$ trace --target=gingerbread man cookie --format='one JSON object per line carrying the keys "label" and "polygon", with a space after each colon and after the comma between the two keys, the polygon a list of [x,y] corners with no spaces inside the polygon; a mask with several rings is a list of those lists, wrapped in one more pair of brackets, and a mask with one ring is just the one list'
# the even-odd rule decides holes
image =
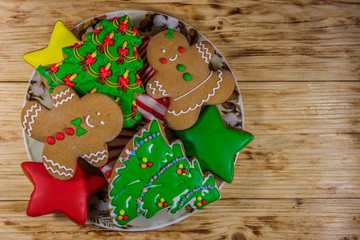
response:
{"label": "gingerbread man cookie", "polygon": [[200,42],[194,45],[190,46],[186,38],[179,32],[169,29],[158,34],[151,39],[148,45],[147,54],[148,62],[157,72],[149,81],[146,87],[147,94],[154,98],[170,98],[170,105],[165,115],[165,119],[169,127],[178,130],[186,129],[192,126],[197,120],[203,105],[215,105],[226,101],[232,94],[234,87],[235,81],[230,71],[220,70],[212,70],[208,67],[214,54],[214,47],[208,42]]}
{"label": "gingerbread man cookie", "polygon": [[123,123],[123,116],[119,105],[111,98],[103,94],[98,93],[88,94],[81,98],[77,95],[73,89],[65,85],[60,85],[54,89],[52,96],[53,106],[51,109],[47,109],[36,101],[30,101],[23,107],[21,118],[24,132],[31,137],[45,144],[42,155],[42,159],[46,169],[55,179],[66,180],[72,178],[75,173],[78,157],[81,157],[93,166],[99,167],[107,163],[108,155],[108,150],[106,142],[108,142],[115,138],[121,131]]}

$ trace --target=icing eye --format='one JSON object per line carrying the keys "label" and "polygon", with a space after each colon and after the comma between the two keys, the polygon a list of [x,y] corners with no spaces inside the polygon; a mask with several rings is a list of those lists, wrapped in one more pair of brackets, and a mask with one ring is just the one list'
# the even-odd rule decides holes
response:
{"label": "icing eye", "polygon": [[164,64],[168,61],[164,58],[161,58],[160,61],[163,65]]}
{"label": "icing eye", "polygon": [[162,49],[162,52],[165,53],[167,51],[164,49]]}
{"label": "icing eye", "polygon": [[184,53],[185,50],[183,46],[182,48],[181,45],[178,49],[178,50],[180,53]]}
{"label": "icing eye", "polygon": [[99,116],[100,116],[100,112],[95,113]]}
{"label": "icing eye", "polygon": [[101,121],[100,124],[103,125],[105,124],[104,121]]}

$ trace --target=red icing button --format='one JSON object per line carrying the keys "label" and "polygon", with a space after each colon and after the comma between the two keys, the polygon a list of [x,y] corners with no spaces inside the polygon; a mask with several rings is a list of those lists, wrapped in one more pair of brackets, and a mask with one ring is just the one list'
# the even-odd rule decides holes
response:
{"label": "red icing button", "polygon": [[123,220],[126,220],[124,221],[128,220],[128,216],[126,214],[123,218]]}
{"label": "red icing button", "polygon": [[187,173],[187,169],[185,168],[183,168],[182,171],[183,173]]}
{"label": "red icing button", "polygon": [[69,135],[73,135],[74,134],[74,130],[71,128],[67,128],[66,130],[66,134]]}
{"label": "red icing button", "polygon": [[203,200],[201,201],[202,205],[206,205],[207,201],[206,203],[206,200]]}
{"label": "red icing button", "polygon": [[56,139],[59,140],[63,140],[64,138],[64,134],[60,132],[59,131],[56,135]]}
{"label": "red icing button", "polygon": [[51,136],[49,136],[49,138],[48,136],[46,140],[48,144],[53,145],[55,142],[55,138]]}
{"label": "red icing button", "polygon": [[164,58],[161,58],[160,61],[163,65],[164,64],[168,61]]}
{"label": "red icing button", "polygon": [[166,203],[165,201],[163,204],[164,207],[167,207],[168,205],[167,201]]}
{"label": "red icing button", "polygon": [[178,50],[180,53],[184,53],[185,50],[184,47],[179,47]]}
{"label": "red icing button", "polygon": [[150,162],[147,162],[147,166],[150,167],[152,166],[152,162],[148,161]]}

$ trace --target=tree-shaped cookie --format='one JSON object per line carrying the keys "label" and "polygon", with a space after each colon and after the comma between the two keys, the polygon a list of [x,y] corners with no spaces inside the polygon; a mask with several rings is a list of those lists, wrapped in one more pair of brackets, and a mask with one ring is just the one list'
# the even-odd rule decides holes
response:
{"label": "tree-shaped cookie", "polygon": [[196,121],[203,105],[215,105],[223,102],[228,99],[233,92],[235,81],[230,71],[222,70],[212,71],[209,67],[210,62],[214,54],[214,47],[208,42],[200,42],[190,47],[186,38],[179,32],[169,29],[158,34],[151,39],[148,45],[147,56],[149,63],[157,72],[146,85],[146,93],[155,98],[170,98],[170,105],[165,115],[165,119],[169,127],[173,129],[180,130],[186,129],[192,126]]}
{"label": "tree-shaped cookie", "polygon": [[169,144],[163,131],[163,127],[158,120],[154,120],[138,132],[127,145],[116,163],[111,177],[109,183],[109,192],[111,215],[115,224],[120,225],[125,225],[138,216],[143,214],[146,218],[150,218],[155,214],[160,211],[165,209],[174,214],[189,205],[192,209],[200,209],[212,202],[220,198],[220,195],[213,176],[209,174],[204,177],[196,159],[189,160],[186,156],[181,142],[177,140]]}
{"label": "tree-shaped cookie", "polygon": [[54,89],[52,96],[53,104],[52,108],[48,109],[44,107],[37,101],[31,101],[26,104],[22,110],[21,119],[24,132],[31,137],[45,144],[42,155],[42,159],[46,169],[52,176],[58,179],[65,180],[72,178],[75,172],[78,157],[81,157],[94,166],[99,167],[105,164],[108,158],[108,151],[106,142],[110,141],[116,137],[122,129],[123,117],[120,107],[113,99],[103,94],[98,93],[88,94],[81,98],[77,95],[73,89],[65,85],[60,85]]}
{"label": "tree-shaped cookie", "polygon": [[40,66],[37,68],[42,77],[46,79],[50,92],[57,86],[62,84],[70,86],[81,96],[89,92],[96,92],[103,93],[115,99],[118,104],[120,104],[124,117],[124,127],[131,127],[141,120],[141,116],[137,110],[135,98],[135,93],[142,93],[144,90],[142,83],[136,71],[141,68],[143,63],[137,50],[136,46],[141,44],[142,41],[136,29],[130,21],[127,15],[120,18],[116,17],[108,20],[99,21],[99,28],[86,34],[86,40],[80,43],[76,43],[72,46],[62,48],[63,54],[67,56],[63,61],[54,64],[50,66]]}

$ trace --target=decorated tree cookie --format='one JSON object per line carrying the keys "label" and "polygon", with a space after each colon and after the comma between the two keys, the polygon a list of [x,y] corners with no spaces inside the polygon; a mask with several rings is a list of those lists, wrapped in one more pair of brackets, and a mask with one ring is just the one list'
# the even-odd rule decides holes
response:
{"label": "decorated tree cookie", "polygon": [[198,159],[203,170],[208,170],[215,174],[227,182],[232,182],[234,174],[234,162],[236,153],[238,152],[253,140],[254,136],[247,132],[233,129],[226,126],[216,106],[207,106],[202,112],[196,123],[190,129],[175,131],[176,135],[183,143],[187,154],[192,157],[196,157]]}
{"label": "decorated tree cookie", "polygon": [[115,165],[110,181],[109,188],[110,208],[114,223],[121,226],[125,225],[138,216],[143,214],[146,218],[150,218],[155,214],[160,211],[165,209],[174,214],[189,205],[192,209],[200,209],[221,197],[216,185],[214,177],[210,174],[204,176],[196,159],[189,160],[186,156],[181,142],[177,140],[169,144],[164,134],[163,127],[158,120],[154,120],[139,131],[127,145]]}
{"label": "decorated tree cookie", "polygon": [[126,15],[120,18],[116,17],[108,20],[99,21],[99,28],[86,34],[86,40],[80,43],[76,43],[72,46],[62,48],[63,54],[67,56],[64,60],[49,66],[39,66],[38,70],[42,77],[47,79],[47,84],[51,93],[54,87],[62,84],[70,86],[81,96],[91,92],[96,92],[103,93],[113,98],[121,107],[124,117],[124,127],[132,127],[141,120],[141,116],[138,112],[135,97],[135,93],[143,93],[144,89],[137,70],[141,68],[143,64],[136,46],[142,43],[142,41],[136,29],[130,21],[129,17]]}
{"label": "decorated tree cookie", "polygon": [[24,132],[29,136],[45,144],[42,155],[42,159],[45,167],[50,174],[57,179],[66,180],[74,176],[78,157],[81,157],[95,167],[99,167],[105,164],[108,158],[108,150],[106,142],[108,142],[115,138],[120,132],[122,128],[123,118],[119,105],[111,98],[103,94],[97,93],[89,94],[81,98],[77,96],[74,90],[68,86],[64,85],[60,85],[54,89],[52,96],[53,106],[51,109],[47,109],[36,101],[31,101],[26,104],[22,111],[21,119]]}
{"label": "decorated tree cookie", "polygon": [[209,67],[210,62],[214,54],[214,47],[208,42],[200,42],[190,47],[186,38],[179,32],[169,29],[159,33],[150,40],[147,50],[147,55],[149,63],[157,72],[149,81],[146,86],[146,91],[152,98],[170,98],[170,104],[165,116],[165,120],[170,128],[178,130],[186,129],[192,126],[196,121],[203,105],[215,105],[223,102],[228,99],[233,92],[235,81],[230,71],[222,70],[213,71]]}

